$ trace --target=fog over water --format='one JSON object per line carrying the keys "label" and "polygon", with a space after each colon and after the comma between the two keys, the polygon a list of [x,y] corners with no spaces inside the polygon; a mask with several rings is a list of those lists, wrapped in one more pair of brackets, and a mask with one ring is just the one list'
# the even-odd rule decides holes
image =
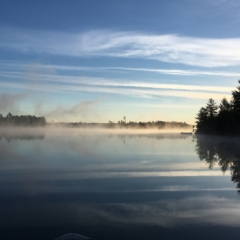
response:
{"label": "fog over water", "polygon": [[239,233],[240,221],[240,205],[238,191],[238,184],[239,140],[235,139],[208,137],[199,137],[188,135],[183,135],[178,132],[113,130],[93,129],[47,128],[0,128],[0,232],[4,239],[32,239],[53,240],[67,233],[76,233],[90,238],[94,240],[137,239],[170,239],[224,239],[228,236],[237,237]]}

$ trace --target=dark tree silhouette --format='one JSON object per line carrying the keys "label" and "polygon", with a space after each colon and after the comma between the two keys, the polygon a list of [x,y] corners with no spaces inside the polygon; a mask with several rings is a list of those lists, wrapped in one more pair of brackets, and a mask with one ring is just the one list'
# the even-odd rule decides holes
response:
{"label": "dark tree silhouette", "polygon": [[[196,134],[208,134],[231,135],[240,135],[240,86],[238,86],[236,91],[232,91],[232,99],[229,103],[226,98],[223,98],[218,108],[215,101],[212,98],[207,102],[206,107],[202,107],[196,117],[197,121],[196,120],[197,127]],[[240,79],[239,82],[240,85]]]}
{"label": "dark tree silhouette", "polygon": [[199,113],[197,115],[196,120],[197,118],[196,124],[197,122],[197,128],[200,133],[203,132],[207,132],[208,128],[208,113],[206,108],[202,107],[199,111]]}
{"label": "dark tree silhouette", "polygon": [[229,104],[228,100],[224,97],[221,101],[219,108],[220,112],[219,110],[219,113],[223,113],[227,112],[227,113],[231,111],[232,109],[232,102],[230,103]]}
{"label": "dark tree silhouette", "polygon": [[[239,116],[240,114],[240,86],[239,87],[238,85],[237,90],[232,91],[233,102],[233,106],[234,112],[238,114]],[[237,82],[240,84],[240,80]]]}
{"label": "dark tree silhouette", "polygon": [[211,98],[210,98],[207,103],[206,109],[208,114],[208,116],[210,120],[214,120],[216,117],[218,113],[218,106],[217,106],[215,101]]}
{"label": "dark tree silhouette", "polygon": [[111,128],[138,129],[154,128],[155,129],[186,129],[191,130],[192,126],[184,122],[179,122],[171,121],[173,122],[158,121],[140,122],[136,122],[130,121],[126,122],[122,120],[121,120],[116,123],[112,121],[108,121],[108,123],[85,123],[81,122],[69,123],[54,123],[54,125],[57,125],[65,127],[70,127],[87,128],[98,127],[107,128]]}
{"label": "dark tree silhouette", "polygon": [[23,116],[24,115],[19,116],[17,115],[15,116],[10,113],[9,113],[5,116],[7,117],[3,117],[1,114],[0,121],[0,126],[34,126],[32,127],[39,126],[44,126],[46,125],[46,121],[44,117],[38,117],[29,115]]}
{"label": "dark tree silhouette", "polygon": [[221,134],[222,135],[234,135],[235,127],[235,120],[233,112],[233,106],[232,102],[228,102],[226,98],[223,98],[220,104],[219,108],[219,112],[217,117],[216,126],[217,133]]}
{"label": "dark tree silhouette", "polygon": [[209,133],[214,133],[216,128],[216,118],[218,113],[217,110],[218,108],[214,100],[212,98],[208,100],[208,101],[205,108],[203,107],[202,107],[197,115],[196,120],[197,118],[196,124],[197,122],[197,133],[206,133],[211,134]]}

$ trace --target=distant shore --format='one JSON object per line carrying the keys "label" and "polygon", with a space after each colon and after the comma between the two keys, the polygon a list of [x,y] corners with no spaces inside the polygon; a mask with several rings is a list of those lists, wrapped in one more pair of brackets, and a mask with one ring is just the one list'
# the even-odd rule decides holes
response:
{"label": "distant shore", "polygon": [[192,126],[184,122],[170,121],[172,122],[160,121],[137,122],[122,120],[115,123],[111,121],[107,123],[98,123],[90,122],[92,123],[82,122],[71,122],[65,123],[67,122],[47,123],[47,122],[44,116],[40,117],[29,115],[15,115],[8,113],[5,117],[0,113],[0,127],[42,127],[51,126],[55,127],[74,128],[92,128],[115,129],[182,129],[184,130],[193,128]]}
{"label": "distant shore", "polygon": [[142,122],[122,122],[124,121],[116,123],[112,122],[104,123],[85,123],[81,122],[67,123],[62,122],[60,123],[48,123],[45,125],[50,126],[58,127],[73,128],[93,128],[114,129],[175,129],[190,130],[192,129],[192,125],[190,125],[184,122],[166,122],[162,121]]}

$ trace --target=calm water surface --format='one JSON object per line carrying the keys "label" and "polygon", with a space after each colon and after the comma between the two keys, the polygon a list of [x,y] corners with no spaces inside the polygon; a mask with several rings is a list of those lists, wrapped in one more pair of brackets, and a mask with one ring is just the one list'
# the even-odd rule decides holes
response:
{"label": "calm water surface", "polygon": [[238,192],[240,177],[240,148],[239,139],[193,137],[179,134],[142,134],[103,132],[61,129],[53,130],[47,129],[12,131],[0,129],[0,239],[7,240],[53,240],[67,233],[77,233],[95,240],[121,240],[196,239],[219,239],[240,238],[240,196]]}

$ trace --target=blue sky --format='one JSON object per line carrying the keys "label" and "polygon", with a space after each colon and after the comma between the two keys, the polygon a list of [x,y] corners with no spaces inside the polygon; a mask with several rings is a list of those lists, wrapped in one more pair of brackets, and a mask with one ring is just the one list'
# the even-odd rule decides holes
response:
{"label": "blue sky", "polygon": [[231,98],[231,91],[238,85],[237,81],[240,77],[240,2],[236,0],[204,0],[200,1],[186,0],[157,1],[153,0],[148,1],[136,0],[120,1],[94,0],[82,1],[78,0],[26,1],[8,1],[2,0],[0,4],[0,112],[6,115],[9,111],[15,114],[33,114],[46,116],[48,121],[79,121],[96,122],[117,121],[126,116],[127,120],[138,121],[151,121],[155,120],[176,121],[185,121],[189,123],[194,123],[196,114],[201,106],[205,104],[211,96],[219,103],[222,97]]}

